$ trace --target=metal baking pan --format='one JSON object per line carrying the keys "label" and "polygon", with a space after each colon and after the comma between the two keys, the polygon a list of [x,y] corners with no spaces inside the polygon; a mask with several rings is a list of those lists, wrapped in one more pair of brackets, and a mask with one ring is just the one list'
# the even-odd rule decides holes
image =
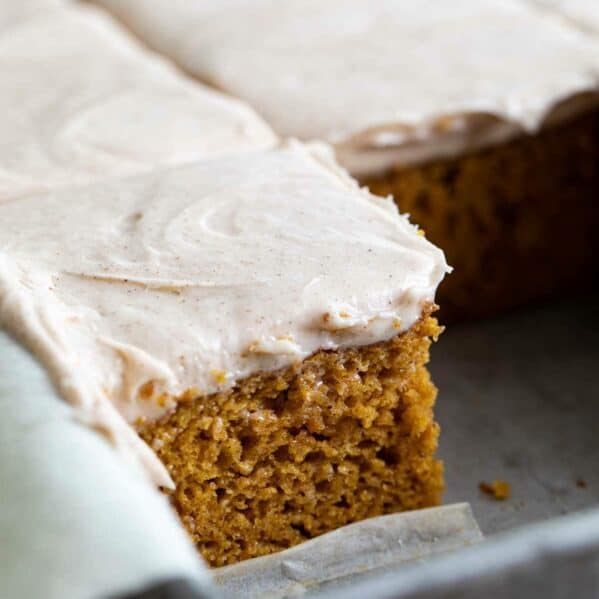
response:
{"label": "metal baking pan", "polygon": [[[446,465],[446,503],[469,502],[486,539],[468,548],[402,563],[374,574],[370,572],[311,589],[305,596],[323,599],[381,598],[386,599],[504,597],[599,597],[599,506],[599,456],[599,395],[596,382],[599,375],[599,294],[536,308],[488,321],[451,325],[434,349],[430,368],[440,389],[436,412],[442,427],[440,454]],[[15,392],[6,400],[3,419],[7,433],[15,430],[8,420],[49,433],[51,422],[65,420],[61,430],[86,436],[87,443],[106,454],[106,467],[120,468],[92,432],[80,431],[64,417],[67,407],[50,399],[51,389],[36,365],[14,353],[2,338],[4,351],[0,353],[0,381],[14,382],[22,396]],[[120,586],[110,597],[188,599],[219,596],[219,591],[204,584],[206,577],[197,575],[192,564],[164,569],[159,580],[144,578],[142,570],[152,565],[143,563],[144,552],[135,551],[136,568],[123,568],[123,579],[139,581]],[[43,496],[39,496],[40,526],[47,525],[52,541],[43,548],[39,529],[33,542],[44,559],[57,554],[56,525],[66,526],[67,504],[76,509],[84,494],[74,496],[64,482],[67,469],[83,459],[81,443],[77,452],[67,452],[58,447],[69,439],[52,437],[62,455],[59,469],[41,469],[45,481],[61,492],[62,509],[48,509]],[[64,573],[74,568],[79,576],[87,555],[98,568],[104,559],[114,572],[114,543],[121,538],[120,551],[126,552],[118,518],[130,526],[132,516],[118,492],[112,506],[104,505],[101,510],[114,509],[113,524],[110,530],[97,530],[94,519],[81,518],[90,546],[82,547],[77,561],[63,560]],[[32,468],[39,453],[34,446],[18,454],[13,442],[4,457],[24,476],[7,480],[28,489],[26,455]],[[481,492],[478,484],[499,479],[509,482],[512,494],[501,502]],[[173,556],[173,544],[166,548],[155,547],[151,552],[157,564]],[[25,399],[37,390],[48,399],[43,404],[32,402],[27,417]],[[13,531],[21,531],[35,515],[32,510],[20,517]],[[109,560],[101,557],[98,539],[106,541]],[[137,509],[138,530],[160,536],[147,529]],[[98,494],[91,489],[87,500],[97,502]],[[0,542],[0,555],[10,549],[9,544]],[[0,489],[0,505],[10,497]],[[16,502],[2,508],[20,509]],[[19,356],[19,371],[11,362]],[[122,472],[123,484],[130,483]]]}
{"label": "metal baking pan", "polygon": [[[593,295],[562,303],[537,307],[490,321],[453,325],[434,348],[431,369],[440,390],[436,413],[443,429],[440,453],[446,464],[447,503],[468,501],[487,540],[472,547],[399,565],[391,571],[371,573],[326,585],[303,595],[318,599],[415,599],[499,597],[599,598],[599,394],[596,387],[599,370],[599,296]],[[504,480],[510,485],[510,497],[501,501],[480,491],[480,483]]]}
{"label": "metal baking pan", "polygon": [[[409,564],[388,575],[368,578],[350,588],[318,595],[323,598],[342,597],[349,599],[364,597],[415,599],[495,597],[534,598],[599,598],[599,294],[564,302],[536,308],[484,322],[457,324],[448,329],[432,352],[431,370],[440,390],[436,413],[442,426],[441,455],[445,462],[447,491],[445,501],[469,501],[486,540],[476,546],[418,564]],[[512,487],[509,498],[501,502],[481,492],[478,484],[503,479]]]}

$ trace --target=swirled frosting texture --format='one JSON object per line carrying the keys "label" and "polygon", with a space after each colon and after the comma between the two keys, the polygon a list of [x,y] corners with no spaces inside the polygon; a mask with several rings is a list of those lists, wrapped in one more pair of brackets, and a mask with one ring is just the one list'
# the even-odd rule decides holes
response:
{"label": "swirled frosting texture", "polygon": [[523,131],[535,131],[548,119],[558,104],[583,92],[597,91],[599,84],[599,42],[564,19],[523,0],[285,0],[230,0],[223,5],[205,0],[95,0],[118,14],[140,37],[184,66],[187,71],[252,104],[278,133],[306,139],[321,138],[336,144],[339,161],[358,176],[397,164],[414,163],[502,141]]}
{"label": "swirled frosting texture", "polygon": [[77,188],[0,204],[0,251],[0,322],[18,335],[48,365],[64,395],[80,408],[85,417],[111,432],[121,447],[145,462],[160,484],[167,480],[157,461],[123,423],[155,418],[174,407],[170,399],[191,389],[200,396],[234,385],[235,381],[257,371],[272,370],[295,362],[319,349],[377,342],[407,329],[419,318],[424,304],[434,301],[435,289],[448,269],[442,252],[424,239],[390,201],[367,194],[333,164],[330,149],[292,144],[271,151],[198,163],[95,186]]}
{"label": "swirled frosting texture", "polygon": [[243,103],[188,80],[167,63],[142,48],[107,15],[97,9],[73,7],[33,12],[33,0],[28,0],[19,13],[0,6],[0,22],[11,20],[13,25],[0,30],[0,201],[64,185],[80,184],[110,177],[145,171],[159,165],[183,163],[221,154],[267,148],[275,143],[275,136],[253,111]]}

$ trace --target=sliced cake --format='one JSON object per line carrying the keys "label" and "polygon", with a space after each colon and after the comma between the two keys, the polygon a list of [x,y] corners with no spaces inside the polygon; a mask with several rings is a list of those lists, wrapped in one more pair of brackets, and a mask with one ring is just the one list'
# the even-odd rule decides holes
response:
{"label": "sliced cake", "polygon": [[246,105],[188,79],[165,61],[144,48],[108,15],[98,9],[73,6],[43,10],[33,11],[34,2],[26,2],[20,11],[16,11],[17,3],[0,6],[0,22],[12,23],[0,29],[0,121],[2,128],[0,143],[0,201],[60,186],[79,184],[149,170],[158,165],[183,163],[232,152],[242,152],[269,147],[275,142],[275,136],[266,124]]}
{"label": "sliced cake", "polygon": [[249,102],[280,135],[324,139],[334,144],[339,161],[377,194],[393,194],[401,210],[425,229],[430,239],[444,249],[456,272],[441,289],[441,309],[463,316],[483,315],[544,298],[563,290],[588,286],[597,242],[599,179],[599,33],[592,34],[596,2],[560,2],[556,0],[462,0],[457,2],[398,0],[288,0],[231,0],[225,3],[158,0],[96,0],[117,15],[148,44],[172,58],[199,79]]}
{"label": "sliced cake", "polygon": [[81,420],[106,436],[124,456],[169,494],[186,528],[209,563],[220,565],[279,550],[344,524],[378,514],[433,505],[441,499],[442,466],[435,458],[438,430],[432,414],[436,392],[426,368],[430,344],[442,330],[433,316],[436,288],[448,270],[443,254],[386,199],[368,194],[335,165],[330,149],[290,143],[272,150],[220,158],[88,186],[60,190],[0,204],[0,323],[30,348],[48,369],[63,397],[74,405]]}

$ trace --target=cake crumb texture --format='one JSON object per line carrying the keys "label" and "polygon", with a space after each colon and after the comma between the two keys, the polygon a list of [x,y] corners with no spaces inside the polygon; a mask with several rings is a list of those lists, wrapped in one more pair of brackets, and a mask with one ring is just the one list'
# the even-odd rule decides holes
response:
{"label": "cake crumb texture", "polygon": [[409,213],[412,221],[424,229],[428,239],[443,249],[454,271],[439,288],[438,297],[443,318],[482,317],[547,298],[573,289],[580,290],[592,283],[591,273],[596,272],[593,257],[599,249],[599,111],[593,111],[534,135],[525,135],[501,145],[455,158],[441,160],[422,165],[396,169],[383,175],[361,181],[378,195],[393,195],[400,211]]}
{"label": "cake crumb texture", "polygon": [[443,488],[442,464],[434,459],[439,429],[432,416],[436,392],[426,368],[431,341],[443,330],[427,312],[410,330],[383,343],[332,351],[319,351],[303,361],[274,373],[258,373],[243,380],[230,390],[178,403],[177,411],[155,423],[141,425],[139,433],[157,452],[176,484],[175,491],[167,491],[193,541],[211,566],[220,566],[281,550],[351,522],[381,514],[436,505],[440,500]]}
{"label": "cake crumb texture", "polygon": [[496,500],[501,501],[507,500],[511,494],[511,486],[507,481],[501,480],[496,480],[491,483],[481,482],[479,486],[480,491]]}

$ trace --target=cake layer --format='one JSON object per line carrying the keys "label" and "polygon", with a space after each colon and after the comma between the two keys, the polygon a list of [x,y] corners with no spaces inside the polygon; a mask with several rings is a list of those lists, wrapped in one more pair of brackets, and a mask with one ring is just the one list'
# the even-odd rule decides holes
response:
{"label": "cake layer", "polygon": [[383,195],[393,194],[401,211],[406,213],[425,230],[429,239],[443,248],[455,271],[440,288],[439,300],[443,320],[464,317],[485,316],[561,294],[581,293],[593,285],[599,243],[597,233],[599,225],[599,112],[596,110],[533,136],[524,135],[506,143],[459,157],[408,167],[398,167],[382,175],[365,178],[363,182],[374,192]]}
{"label": "cake layer", "polygon": [[0,122],[2,133],[0,144],[0,201],[59,186],[79,184],[149,170],[158,165],[183,163],[223,154],[267,148],[275,143],[275,136],[253,111],[244,104],[187,79],[167,63],[143,48],[102,11],[74,6],[41,10],[52,2],[43,3],[26,2],[22,6],[11,2],[0,8],[0,39]]}
{"label": "cake layer", "polygon": [[425,368],[430,343],[442,330],[427,313],[406,332],[386,342],[354,348],[318,352],[302,362],[272,374],[257,374],[238,382],[234,388],[206,398],[201,397],[179,406],[175,413],[141,428],[142,437],[157,451],[176,484],[176,489],[169,493],[184,525],[209,565],[218,566],[278,551],[343,525],[380,514],[437,505],[443,488],[442,464],[434,459],[439,429],[432,416],[436,391]]}
{"label": "cake layer", "polygon": [[269,372],[303,360],[317,350],[366,345],[386,340],[410,329],[421,316],[423,307],[433,301],[436,288],[448,269],[442,252],[429,243],[397,210],[390,200],[379,198],[362,189],[334,164],[329,149],[291,144],[272,150],[222,158],[86,187],[72,188],[0,203],[0,281],[0,322],[26,343],[46,363],[63,395],[78,407],[83,417],[110,434],[128,455],[142,458],[159,484],[170,485],[170,479],[155,456],[142,446],[125,422],[141,424],[173,411],[178,402],[230,388],[238,381],[257,372]]}
{"label": "cake layer", "polygon": [[594,39],[562,17],[523,0],[461,0],[457,2],[398,0],[339,0],[323,2],[316,0],[230,0],[226,3],[155,0],[96,0],[119,16],[142,39],[183,66],[189,73],[252,104],[278,133],[306,139],[321,138],[336,144],[339,161],[359,176],[380,172],[398,164],[415,164],[506,141],[524,131],[536,131],[546,122],[558,121],[587,106],[588,97],[581,101],[578,94],[599,89],[599,38]]}

